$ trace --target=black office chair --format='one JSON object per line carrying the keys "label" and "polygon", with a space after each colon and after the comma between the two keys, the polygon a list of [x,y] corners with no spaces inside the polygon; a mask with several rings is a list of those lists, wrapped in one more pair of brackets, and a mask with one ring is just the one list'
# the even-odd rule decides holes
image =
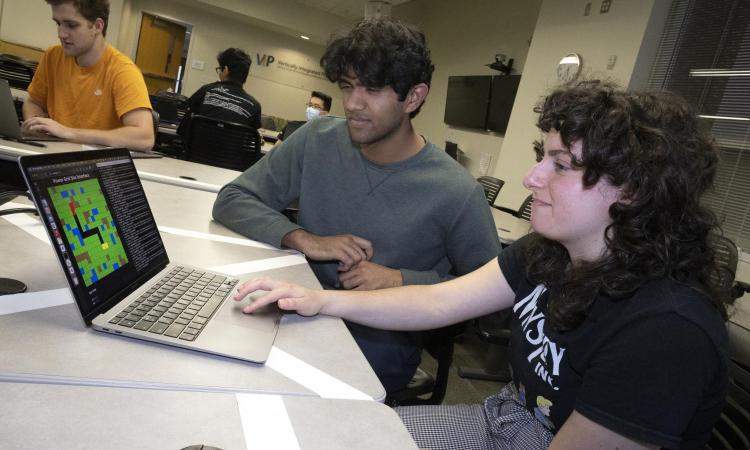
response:
{"label": "black office chair", "polygon": [[506,207],[493,205],[493,207],[500,210],[508,213],[516,217],[524,219],[530,221],[531,217],[531,213],[533,198],[530,194],[523,202],[518,210],[514,210]]}
{"label": "black office chair", "polygon": [[159,112],[154,109],[151,110],[151,111],[154,136],[154,145],[153,149],[157,149],[158,144],[157,143],[157,138],[159,130],[159,125],[160,119]]}
{"label": "black office chair", "polygon": [[261,138],[257,129],[244,125],[230,122],[226,122],[200,115],[193,115],[192,117],[183,159],[195,162],[234,170],[243,171],[255,163],[263,156],[261,152]]}
{"label": "black office chair", "polygon": [[298,223],[299,208],[298,199],[290,203],[282,212],[290,221],[294,223]]}
{"label": "black office chair", "polygon": [[23,59],[14,55],[2,54],[0,57],[0,78],[6,79],[11,87],[26,90],[32,79],[37,66],[36,62]]}
{"label": "black office chair", "polygon": [[736,280],[735,277],[738,264],[738,250],[734,242],[725,236],[717,235],[711,236],[711,243],[714,249],[716,259],[719,264],[719,272],[713,275],[718,285],[728,292],[728,300],[732,303],[737,299],[743,296],[745,292],[750,292],[750,284]]}
{"label": "black office chair", "polygon": [[[454,338],[461,333],[465,327],[464,322],[442,328],[423,332],[423,349],[437,361],[437,369],[434,375],[418,369],[408,386],[396,392],[389,394],[386,398],[385,403],[390,406],[429,405],[438,405],[442,403],[446,393],[450,370],[453,361],[454,345]],[[423,397],[429,393],[429,397]]]}
{"label": "black office chair", "polygon": [[[484,368],[459,367],[458,374],[463,378],[502,382],[507,382],[511,379],[508,367],[507,350],[510,336],[509,323],[510,316],[506,310],[473,319],[472,324],[473,328],[481,341],[487,343],[487,349],[485,355]],[[528,195],[518,210],[515,210],[501,206],[497,206],[490,203],[491,206],[519,218],[530,221],[531,216],[532,196]]]}
{"label": "black office chair", "polygon": [[482,342],[487,344],[484,359],[484,366],[479,368],[467,367],[459,367],[457,372],[460,377],[470,379],[475,379],[505,383],[510,381],[511,377],[509,368],[508,347],[510,340],[510,310],[504,310],[474,319],[472,323],[472,328]]}
{"label": "black office chair", "polygon": [[476,180],[483,186],[487,200],[490,206],[493,206],[495,200],[504,184],[504,181],[494,177],[488,176],[481,176]]}
{"label": "black office chair", "polygon": [[289,121],[283,129],[278,138],[279,140],[283,141],[295,131],[308,122],[304,121]]}
{"label": "black office chair", "polygon": [[727,325],[730,348],[730,378],[729,389],[725,400],[725,404],[719,419],[712,430],[711,436],[705,448],[713,450],[750,450],[750,330],[731,321]]}

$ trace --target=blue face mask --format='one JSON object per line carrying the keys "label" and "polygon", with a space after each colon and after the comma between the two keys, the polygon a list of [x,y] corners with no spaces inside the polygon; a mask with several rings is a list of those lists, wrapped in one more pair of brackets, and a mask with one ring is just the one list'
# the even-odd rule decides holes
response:
{"label": "blue face mask", "polygon": [[315,118],[319,116],[321,111],[315,108],[308,106],[306,109],[306,117],[308,121],[312,120]]}

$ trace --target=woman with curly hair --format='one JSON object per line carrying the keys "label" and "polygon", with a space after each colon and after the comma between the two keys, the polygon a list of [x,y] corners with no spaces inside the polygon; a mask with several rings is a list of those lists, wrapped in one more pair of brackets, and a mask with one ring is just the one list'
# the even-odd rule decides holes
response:
{"label": "woman with curly hair", "polygon": [[239,290],[237,301],[259,288],[268,291],[244,309],[247,313],[270,301],[304,315],[327,314],[384,329],[417,330],[437,328],[507,308],[512,308],[510,352],[514,380],[481,405],[403,407],[397,410],[419,446],[439,449],[598,448],[698,448],[704,445],[721,410],[727,386],[727,350],[725,294],[718,285],[718,271],[709,239],[717,226],[715,217],[700,202],[702,194],[712,186],[718,159],[714,144],[699,130],[697,119],[684,101],[668,94],[629,93],[606,83],[590,81],[554,90],[536,110],[544,141],[536,164],[526,175],[523,185],[533,193],[532,233],[511,245],[494,261],[469,274],[441,284],[361,292],[312,290],[269,279],[251,280]]}

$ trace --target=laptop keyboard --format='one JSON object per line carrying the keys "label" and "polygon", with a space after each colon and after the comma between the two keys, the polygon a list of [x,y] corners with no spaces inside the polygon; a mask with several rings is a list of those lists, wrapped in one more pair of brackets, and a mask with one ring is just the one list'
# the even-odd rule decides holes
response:
{"label": "laptop keyboard", "polygon": [[177,266],[113,318],[109,323],[189,341],[195,340],[213,314],[234,288],[239,280],[199,270]]}

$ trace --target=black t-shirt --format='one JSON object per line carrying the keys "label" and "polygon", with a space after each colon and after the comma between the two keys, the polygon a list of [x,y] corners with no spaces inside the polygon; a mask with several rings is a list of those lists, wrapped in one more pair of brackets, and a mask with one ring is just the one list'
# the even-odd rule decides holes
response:
{"label": "black t-shirt", "polygon": [[[220,120],[246,125],[257,129],[261,127],[261,106],[259,102],[245,91],[240,84],[227,81],[222,81],[211,83],[203,86],[188,99],[188,107],[191,114],[198,114]],[[185,135],[187,127],[183,125],[190,115],[188,114],[177,132]]]}
{"label": "black t-shirt", "polygon": [[701,448],[709,437],[711,428],[721,412],[727,387],[728,371],[727,335],[724,322],[719,314],[709,303],[705,295],[690,287],[672,280],[658,280],[645,284],[630,298],[618,302],[601,296],[594,302],[586,319],[577,329],[562,334],[545,325],[549,293],[543,285],[533,285],[526,279],[524,249],[531,236],[527,236],[504,250],[498,258],[504,276],[516,294],[511,325],[511,362],[514,382],[529,411],[553,432],[557,432],[574,410],[606,428],[636,440],[669,448]]}

